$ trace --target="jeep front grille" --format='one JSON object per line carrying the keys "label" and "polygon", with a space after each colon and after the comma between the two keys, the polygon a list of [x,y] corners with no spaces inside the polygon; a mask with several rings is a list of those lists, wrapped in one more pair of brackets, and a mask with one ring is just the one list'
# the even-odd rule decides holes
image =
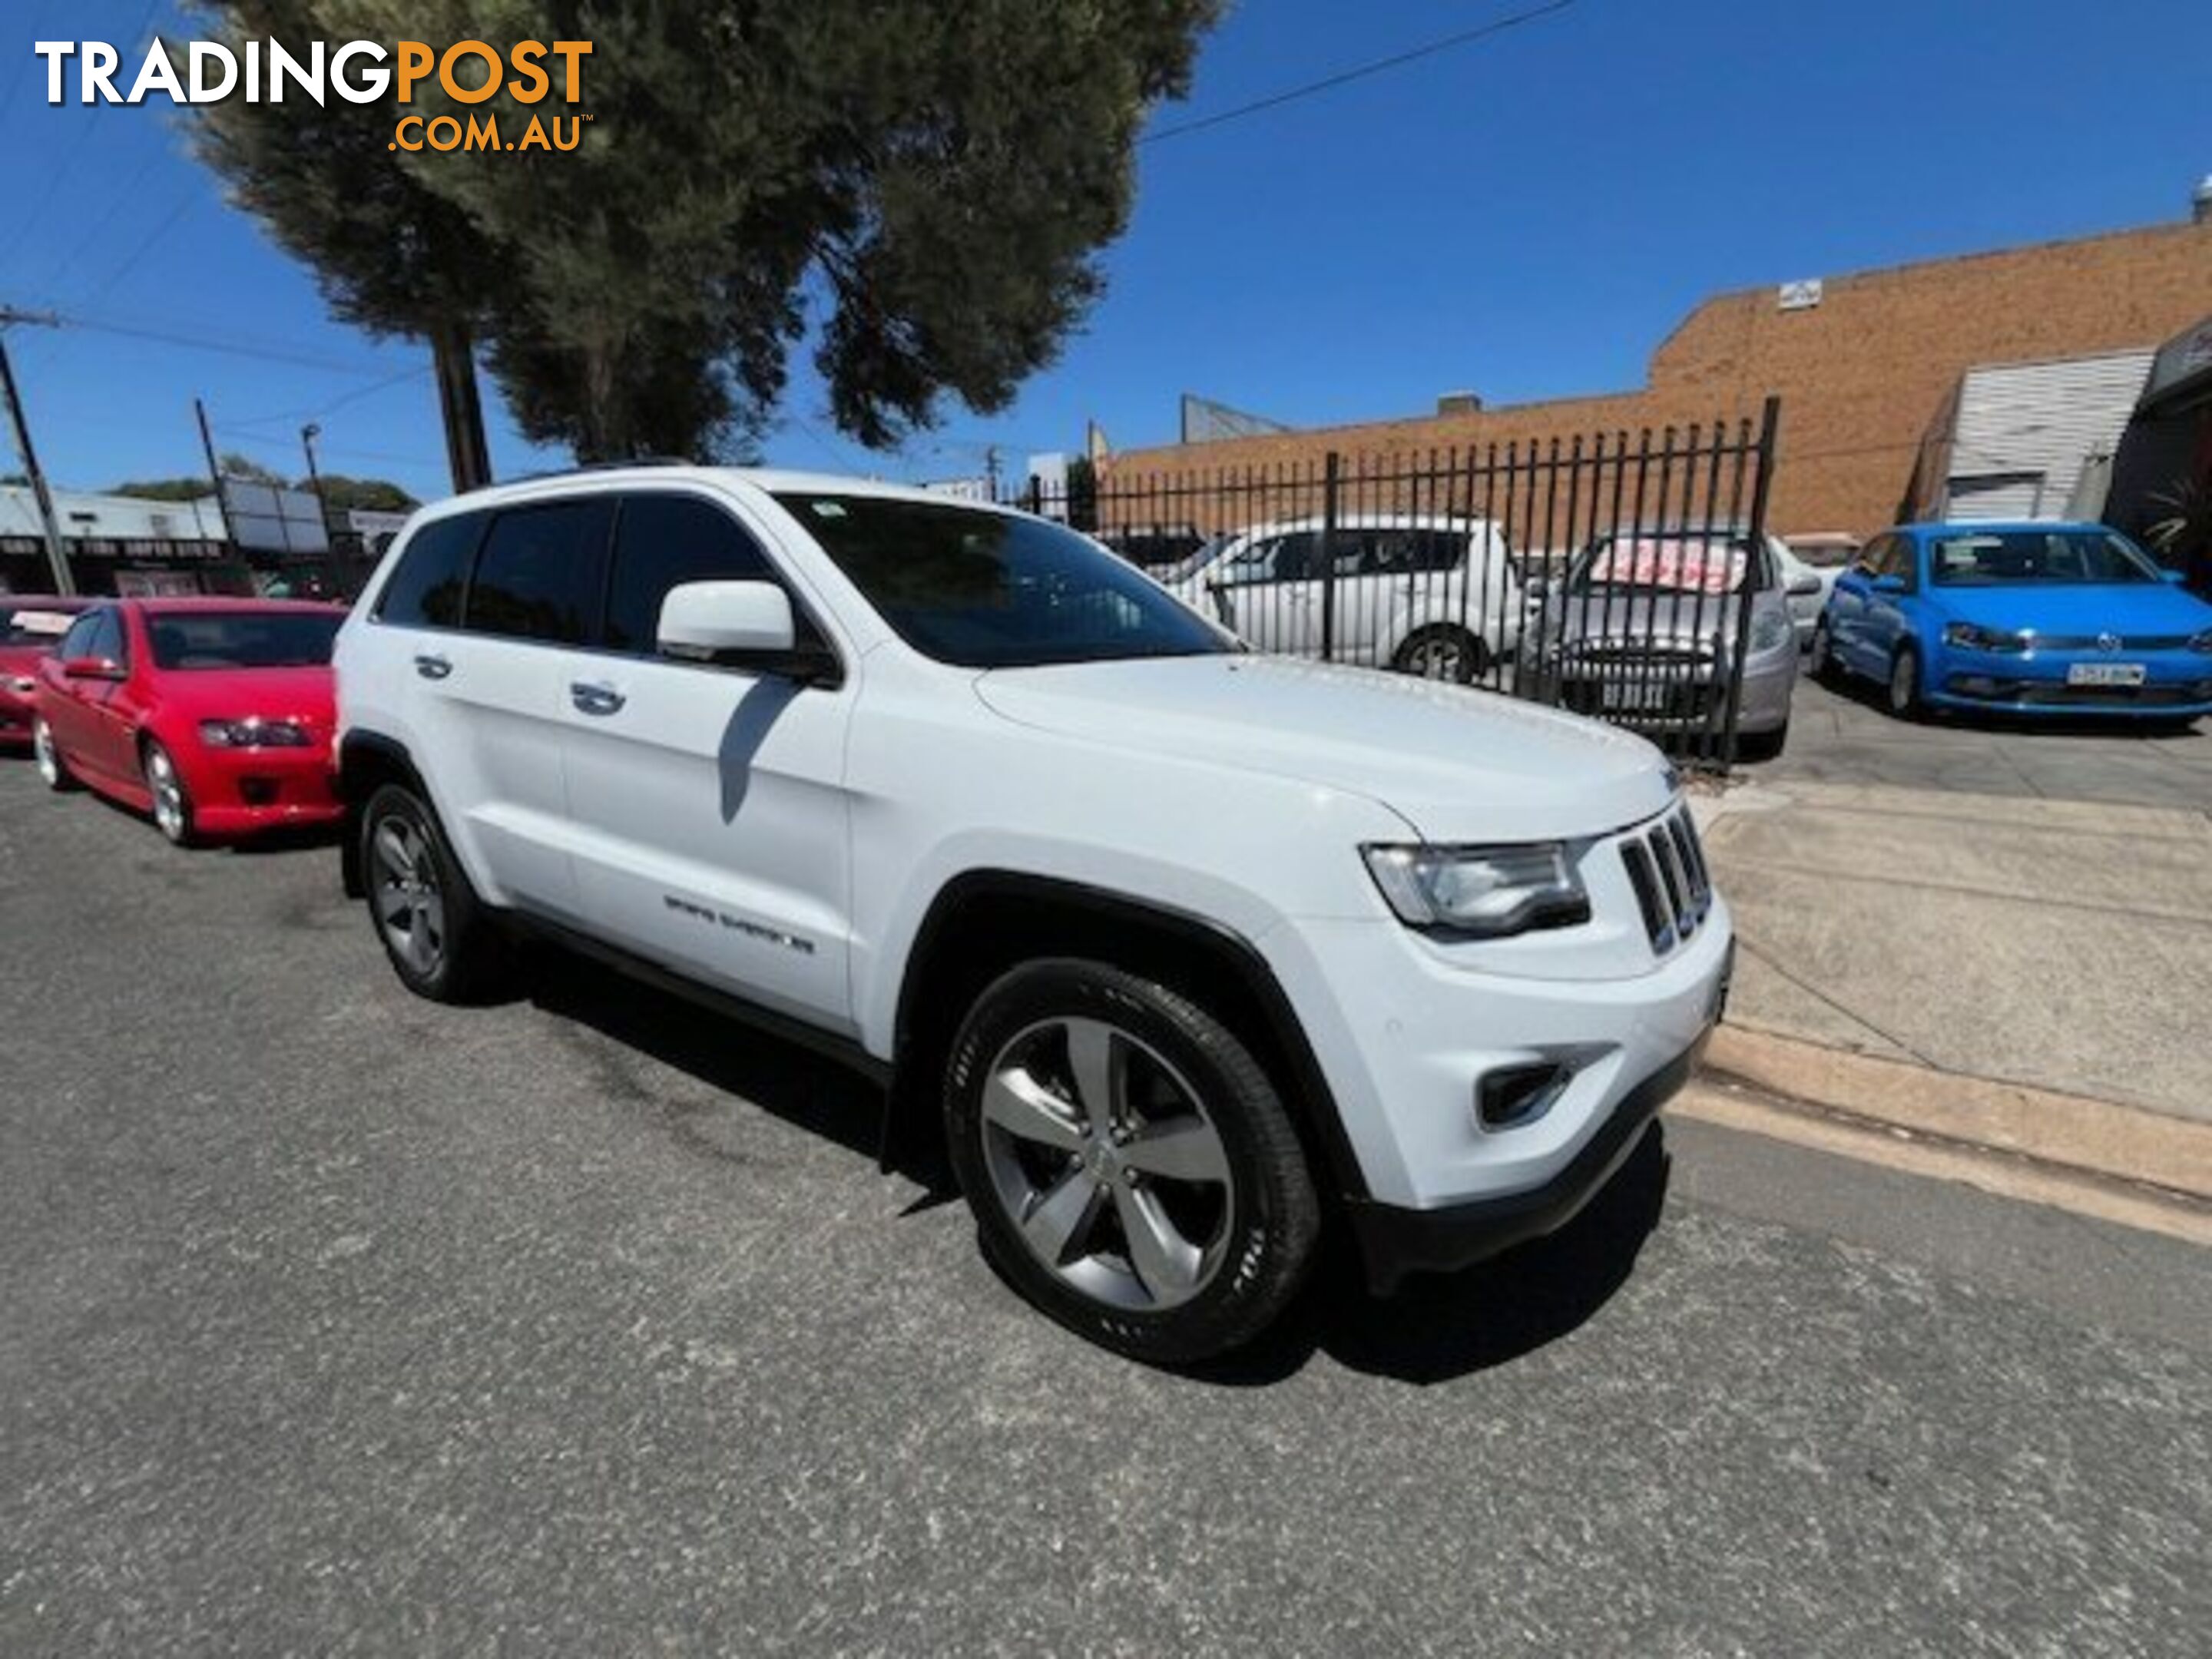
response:
{"label": "jeep front grille", "polygon": [[1651,945],[1656,954],[1664,955],[1692,935],[1711,910],[1712,892],[1710,873],[1686,805],[1675,807],[1649,827],[1621,837],[1618,846]]}

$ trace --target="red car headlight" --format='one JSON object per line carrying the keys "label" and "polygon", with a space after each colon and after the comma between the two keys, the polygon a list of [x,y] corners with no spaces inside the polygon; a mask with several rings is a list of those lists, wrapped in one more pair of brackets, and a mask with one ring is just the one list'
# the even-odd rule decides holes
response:
{"label": "red car headlight", "polygon": [[201,738],[210,747],[236,749],[305,748],[313,746],[313,738],[305,728],[294,722],[249,717],[242,720],[204,720],[199,726]]}

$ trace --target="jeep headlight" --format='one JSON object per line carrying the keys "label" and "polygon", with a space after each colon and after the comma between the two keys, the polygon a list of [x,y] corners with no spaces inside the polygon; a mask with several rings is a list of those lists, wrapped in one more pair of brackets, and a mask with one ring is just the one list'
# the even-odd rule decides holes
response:
{"label": "jeep headlight", "polygon": [[2203,653],[2212,653],[2212,628],[2197,632],[2188,642],[2188,648],[2194,652]]}
{"label": "jeep headlight", "polygon": [[2002,653],[2021,653],[2033,649],[2033,635],[2022,631],[1990,629],[1969,623],[1954,623],[1946,625],[1943,636],[1945,644],[1949,647]]}
{"label": "jeep headlight", "polygon": [[1563,842],[1540,842],[1498,846],[1369,845],[1361,849],[1370,873],[1392,910],[1411,927],[1461,937],[1497,939],[1538,929],[1574,926],[1590,920],[1589,897]]}

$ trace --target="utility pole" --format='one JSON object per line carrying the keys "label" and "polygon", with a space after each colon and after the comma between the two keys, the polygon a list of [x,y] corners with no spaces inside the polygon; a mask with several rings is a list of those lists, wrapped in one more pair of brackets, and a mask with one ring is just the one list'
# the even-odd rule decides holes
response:
{"label": "utility pole", "polygon": [[24,470],[29,479],[41,520],[54,592],[64,596],[76,592],[66,557],[49,485],[36,453],[5,342],[5,331],[10,325],[23,324],[58,328],[59,318],[52,313],[33,313],[0,306],[0,392],[4,392]]}
{"label": "utility pole", "polygon": [[224,538],[242,557],[243,550],[237,539],[237,528],[233,522],[222,471],[211,435],[211,429],[204,400],[195,398],[194,408],[219,514],[222,522]]}
{"label": "utility pole", "polygon": [[465,323],[449,316],[433,326],[431,335],[435,376],[454,491],[459,494],[483,488],[492,481],[474,361],[472,337]]}
{"label": "utility pole", "polygon": [[314,445],[321,432],[319,423],[310,422],[301,428],[301,434],[311,489],[317,500],[326,542],[330,532],[330,517],[329,507],[319,472]]}

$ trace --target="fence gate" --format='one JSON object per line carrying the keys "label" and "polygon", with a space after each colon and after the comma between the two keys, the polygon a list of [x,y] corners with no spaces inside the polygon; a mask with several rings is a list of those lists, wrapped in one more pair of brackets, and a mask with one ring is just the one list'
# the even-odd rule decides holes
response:
{"label": "fence gate", "polygon": [[1510,443],[1374,460],[1340,455],[1279,466],[1135,476],[1115,470],[1048,495],[1034,487],[1021,503],[1097,536],[1261,650],[1445,678],[1572,709],[1643,732],[1685,763],[1724,770],[1756,733],[1746,724],[1747,665],[1753,672],[1751,720],[1771,730],[1778,673],[1795,675],[1795,635],[1778,635],[1789,619],[1764,536],[1780,406],[1769,398],[1760,416],[1537,443]]}

